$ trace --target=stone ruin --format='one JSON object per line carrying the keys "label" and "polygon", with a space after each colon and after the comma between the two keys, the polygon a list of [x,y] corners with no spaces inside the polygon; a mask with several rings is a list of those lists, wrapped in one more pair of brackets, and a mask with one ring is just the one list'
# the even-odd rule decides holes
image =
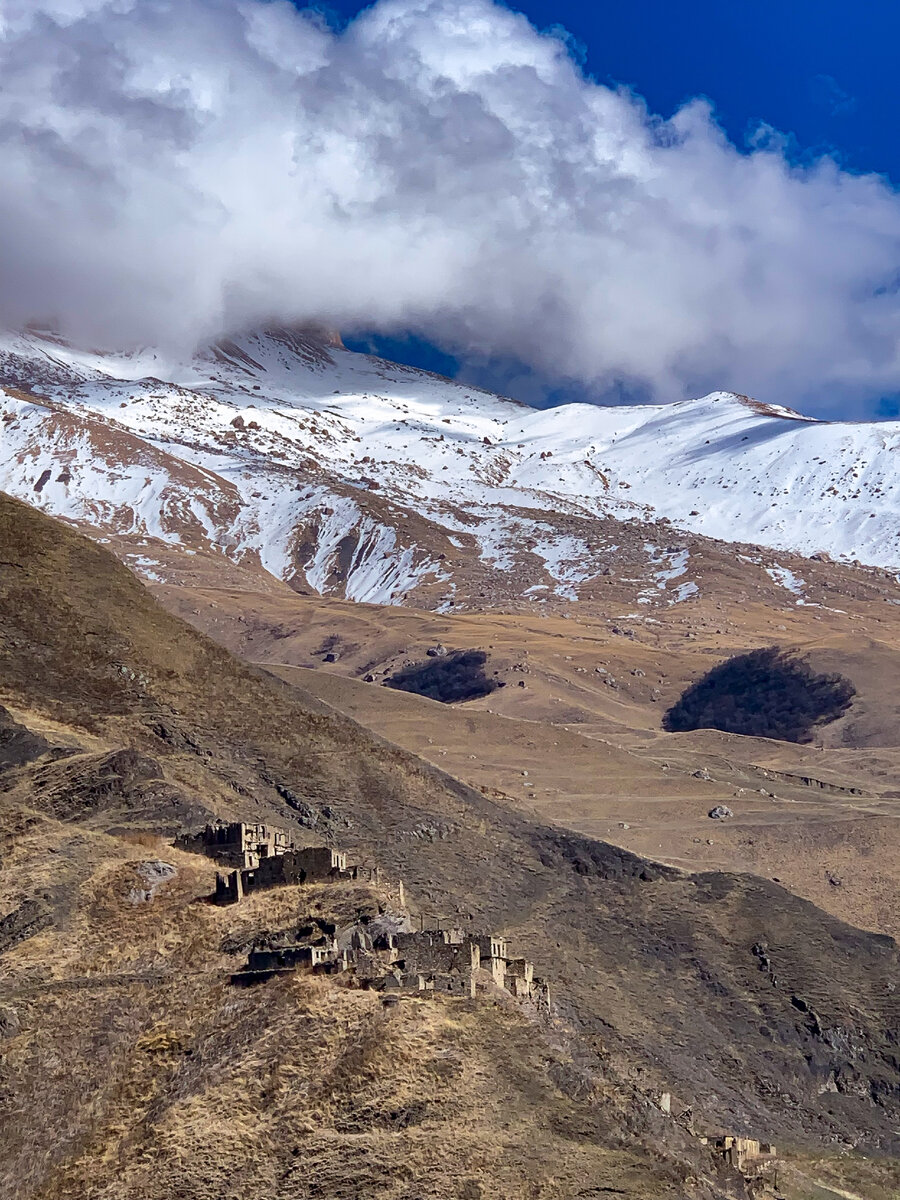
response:
{"label": "stone ruin", "polygon": [[[234,979],[246,983],[280,972],[307,969],[317,972],[353,972],[361,985],[392,993],[436,993],[473,998],[477,987],[492,984],[519,999],[550,1009],[549,984],[535,975],[530,961],[509,955],[507,940],[495,934],[473,934],[458,928],[426,928],[424,915],[419,930],[409,930],[407,918],[387,917],[374,923],[359,920],[338,935],[334,927],[323,921],[295,932],[292,941],[251,950],[246,966]],[[345,852],[326,846],[296,847],[285,831],[260,823],[217,822],[192,835],[179,836],[175,843],[178,848],[208,856],[232,870],[217,873],[214,901],[220,904],[238,903],[247,893],[281,886],[314,883],[361,882],[383,886],[378,866],[350,865]],[[406,904],[401,882],[391,889],[402,910]]]}
{"label": "stone ruin", "polygon": [[194,835],[181,835],[175,839],[175,847],[186,851],[205,855],[225,866],[241,870],[258,868],[261,861],[283,855],[294,847],[285,831],[260,823],[234,822],[217,822],[206,826]]}
{"label": "stone ruin", "polygon": [[457,928],[400,932],[383,936],[373,943],[371,952],[380,955],[386,969],[376,983],[384,990],[437,991],[474,997],[477,984],[490,982],[520,999],[530,1000],[547,1009],[550,1005],[549,984],[534,975],[533,965],[524,958],[509,956],[507,939],[494,934],[472,934]]}
{"label": "stone ruin", "polygon": [[249,954],[246,968],[235,978],[239,982],[250,982],[255,978],[266,978],[276,973],[306,969],[319,973],[337,973],[349,969],[350,962],[347,950],[339,945],[336,928],[332,923],[317,918],[310,925],[296,929],[293,943],[252,949]]}
{"label": "stone ruin", "polygon": [[700,1141],[708,1146],[727,1163],[746,1177],[751,1178],[767,1172],[775,1166],[776,1149],[774,1145],[749,1138],[732,1135],[701,1137]]}
{"label": "stone ruin", "polygon": [[346,852],[325,846],[297,847],[283,830],[259,823],[220,822],[206,827],[197,833],[176,838],[175,845],[182,850],[203,854],[232,869],[229,873],[217,873],[214,900],[220,904],[237,903],[250,892],[286,885],[320,882],[357,881],[380,884],[379,868],[360,865],[348,866]]}
{"label": "stone ruin", "polygon": [[517,998],[550,1010],[550,986],[534,974],[532,963],[524,958],[509,957],[506,939],[491,934],[475,935],[458,929],[410,930],[390,926],[389,920],[349,925],[340,935],[323,921],[298,932],[296,943],[251,950],[245,968],[234,977],[236,982],[248,983],[277,973],[308,969],[316,973],[352,972],[360,985],[394,995],[422,993],[474,998],[479,985],[484,989],[492,983]]}
{"label": "stone ruin", "polygon": [[346,853],[331,848],[319,846],[291,849],[282,854],[262,859],[256,867],[232,871],[227,875],[217,872],[215,900],[219,904],[237,903],[245,895],[254,891],[289,885],[357,880],[364,877],[368,882],[378,882],[367,874],[361,876],[359,868],[348,868]]}

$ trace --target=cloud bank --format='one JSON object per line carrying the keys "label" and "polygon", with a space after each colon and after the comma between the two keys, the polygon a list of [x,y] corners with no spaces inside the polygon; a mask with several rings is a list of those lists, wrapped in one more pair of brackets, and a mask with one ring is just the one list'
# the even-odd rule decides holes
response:
{"label": "cloud bank", "polygon": [[186,345],[262,321],[319,319],[346,329],[415,330],[456,352],[517,359],[549,378],[576,380],[601,393],[624,385],[664,401],[721,386],[822,410],[900,389],[900,197],[881,179],[844,174],[830,159],[802,169],[790,164],[774,134],[761,135],[749,154],[729,144],[704,103],[692,102],[666,122],[651,115],[639,98],[586,79],[561,38],[537,32],[525,18],[487,0],[381,0],[341,32],[283,0],[0,0],[0,321],[10,326],[52,316],[70,336],[89,343]]}

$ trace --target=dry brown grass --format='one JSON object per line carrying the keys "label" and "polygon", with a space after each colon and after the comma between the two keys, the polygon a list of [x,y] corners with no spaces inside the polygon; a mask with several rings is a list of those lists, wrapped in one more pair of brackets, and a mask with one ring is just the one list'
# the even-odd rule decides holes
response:
{"label": "dry brown grass", "polygon": [[[647,1158],[610,1145],[601,1087],[582,1101],[569,1100],[554,1082],[554,1054],[522,1013],[497,1003],[410,999],[387,1011],[378,995],[351,987],[347,978],[281,977],[251,988],[233,988],[227,978],[241,956],[220,951],[224,935],[235,944],[315,911],[341,922],[378,897],[371,889],[293,888],[253,896],[242,906],[220,910],[203,902],[212,866],[141,836],[140,847],[178,865],[178,875],[147,905],[128,902],[136,840],[91,835],[68,926],[25,942],[4,957],[2,990],[19,1015],[20,1031],[3,1044],[4,1119],[0,1136],[0,1192],[11,1200],[205,1198],[326,1196],[451,1197],[466,1195],[565,1197],[589,1183],[607,1182],[634,1199],[683,1195],[676,1177]],[[46,827],[41,838],[19,845],[19,883],[29,888],[41,875],[41,847],[50,844]]]}
{"label": "dry brown grass", "polygon": [[[869,1150],[893,1148],[897,1124],[895,948],[831,919],[770,883],[717,872],[694,879],[524,817],[304,695],[251,671],[164,612],[108,555],[20,506],[0,502],[0,530],[9,567],[0,574],[0,672],[11,702],[83,748],[82,756],[8,772],[0,796],[0,914],[39,894],[54,922],[2,954],[2,984],[17,1015],[2,1046],[0,1190],[24,1200],[182,1196],[251,1200],[303,1196],[383,1195],[391,1199],[485,1194],[563,1197],[609,1186],[634,1197],[739,1195],[737,1179],[710,1181],[713,1162],[677,1122],[664,1120],[651,1098],[666,1089],[694,1108],[696,1121],[814,1148],[861,1137]],[[168,831],[207,812],[273,821],[308,839],[329,838],[405,879],[413,906],[509,933],[552,981],[559,1010],[552,1028],[538,1028],[514,1008],[458,1005],[403,1006],[387,1019],[375,997],[328,982],[283,979],[237,991],[227,982],[247,938],[297,918],[302,903],[297,889],[257,896],[234,910],[207,905],[215,867],[203,859],[123,840],[119,833]],[[154,759],[165,788],[104,787],[108,751],[128,746]],[[159,856],[179,869],[148,905],[132,903],[140,861]],[[297,824],[286,795],[299,796],[318,822],[314,831]],[[758,944],[765,944],[777,968],[777,983],[759,969]],[[609,764],[629,762],[630,749],[611,744]],[[650,753],[641,769],[663,774]]]}

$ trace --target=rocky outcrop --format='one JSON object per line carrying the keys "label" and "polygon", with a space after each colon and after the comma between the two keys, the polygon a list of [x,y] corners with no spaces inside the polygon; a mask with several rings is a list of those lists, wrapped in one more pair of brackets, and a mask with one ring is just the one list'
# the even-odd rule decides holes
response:
{"label": "rocky outcrop", "polygon": [[26,726],[15,721],[7,709],[0,705],[0,771],[32,762],[50,751],[52,747],[43,737],[30,731]]}

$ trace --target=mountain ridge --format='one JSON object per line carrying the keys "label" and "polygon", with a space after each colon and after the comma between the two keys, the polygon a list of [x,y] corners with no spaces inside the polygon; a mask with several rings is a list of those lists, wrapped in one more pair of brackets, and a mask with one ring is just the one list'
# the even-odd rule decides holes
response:
{"label": "mountain ridge", "polygon": [[[836,425],[725,392],[662,406],[606,408],[577,404],[539,411],[421,371],[345,350],[331,336],[305,331],[270,331],[226,340],[186,363],[168,362],[151,350],[124,356],[85,353],[36,332],[0,337],[1,420],[0,487],[99,534],[131,539],[132,564],[154,582],[171,582],[168,553],[183,548],[259,568],[297,587],[374,603],[410,603],[440,611],[478,603],[479,592],[555,605],[581,597],[618,566],[621,536],[633,541],[647,573],[656,565],[667,603],[689,603],[698,586],[691,560],[690,539],[768,547],[770,576],[791,592],[799,573],[774,558],[780,552],[900,568],[900,539],[889,500],[900,478],[893,451],[900,446],[900,423]],[[666,529],[678,544],[667,556]]]}

